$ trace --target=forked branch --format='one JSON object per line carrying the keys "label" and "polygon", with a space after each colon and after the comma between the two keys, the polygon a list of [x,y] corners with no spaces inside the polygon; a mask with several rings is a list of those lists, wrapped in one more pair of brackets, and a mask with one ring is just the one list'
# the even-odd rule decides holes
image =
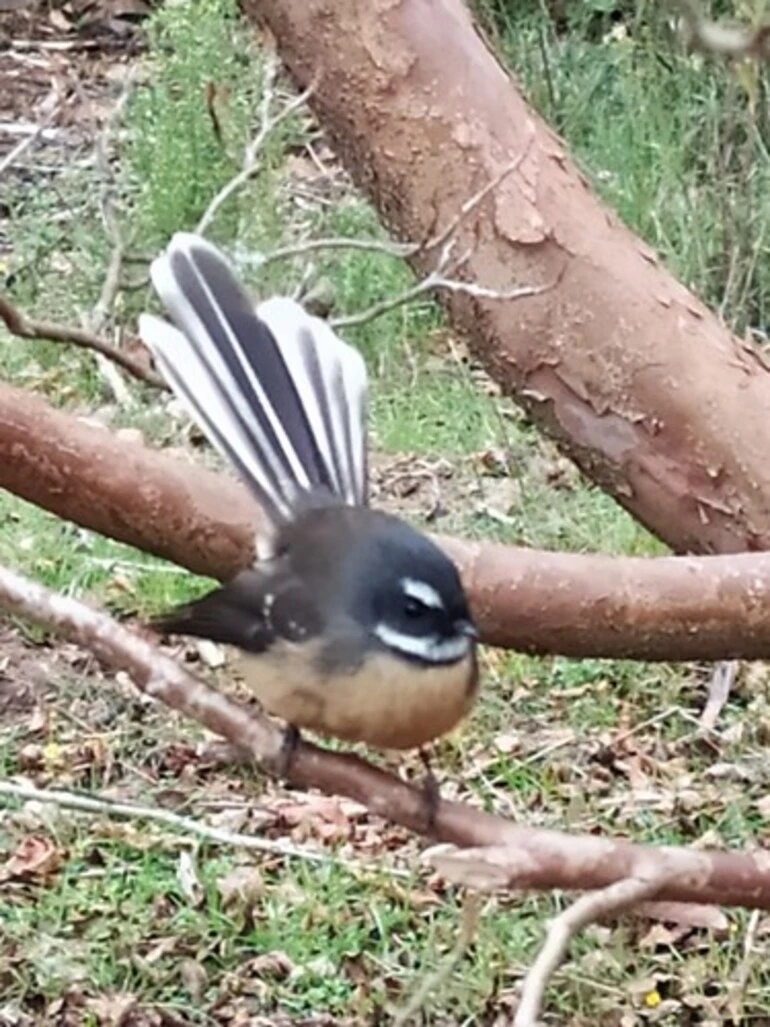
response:
{"label": "forked branch", "polygon": [[158,388],[167,389],[166,384],[152,368],[129,353],[112,345],[95,333],[81,328],[49,321],[31,319],[24,314],[5,296],[0,293],[0,317],[11,334],[20,338],[44,340],[70,344],[96,352],[106,357],[138,379]]}

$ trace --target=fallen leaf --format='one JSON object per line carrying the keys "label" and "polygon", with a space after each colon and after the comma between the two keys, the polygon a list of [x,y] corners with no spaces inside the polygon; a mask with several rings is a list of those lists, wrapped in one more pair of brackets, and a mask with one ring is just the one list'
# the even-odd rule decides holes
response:
{"label": "fallen leaf", "polygon": [[180,966],[180,976],[184,987],[194,1002],[199,1002],[202,1000],[208,981],[208,977],[205,969],[199,961],[189,958],[183,960]]}
{"label": "fallen leaf", "polygon": [[259,869],[255,866],[239,866],[218,881],[217,886],[223,905],[225,909],[234,905],[248,906],[253,904],[264,894],[265,888],[263,877]]}
{"label": "fallen leaf", "polygon": [[0,879],[6,880],[40,878],[48,878],[57,871],[63,862],[65,854],[49,840],[38,836],[29,836],[21,841],[0,872]]}
{"label": "fallen leaf", "polygon": [[129,993],[108,993],[87,1000],[87,1007],[97,1018],[100,1027],[122,1027],[129,1015],[136,1008],[136,996]]}
{"label": "fallen leaf", "polygon": [[[246,805],[239,807],[229,808],[210,814],[207,818],[207,822],[213,827],[235,833],[242,831],[250,817],[251,811]],[[260,819],[258,810],[255,819],[257,825],[261,826],[274,820],[269,814],[264,814]]]}
{"label": "fallen leaf", "polygon": [[661,923],[655,923],[650,928],[639,940],[637,943],[639,950],[654,950],[660,947],[672,947],[683,937],[684,929],[681,928],[673,930]]}
{"label": "fallen leaf", "polygon": [[353,829],[351,817],[339,798],[310,795],[303,801],[290,802],[281,805],[279,811],[282,820],[292,828],[292,836],[297,840],[304,840],[312,836],[320,837],[325,840],[343,840],[349,837]]}
{"label": "fallen leaf", "polygon": [[285,952],[275,950],[256,957],[248,962],[243,969],[247,971],[254,976],[262,978],[285,979],[294,971],[295,965]]}
{"label": "fallen leaf", "polygon": [[172,952],[176,947],[179,940],[177,936],[168,936],[157,941],[141,960],[144,964],[150,966],[157,962],[162,958]]}
{"label": "fallen leaf", "polygon": [[730,922],[726,914],[719,907],[704,904],[677,902],[662,902],[650,901],[639,905],[634,911],[634,915],[657,920],[663,922],[694,928],[699,928],[719,932],[725,932],[729,930]]}
{"label": "fallen leaf", "polygon": [[26,771],[32,771],[42,769],[45,763],[45,759],[43,746],[35,743],[28,743],[20,748],[18,752],[18,757],[19,769]]}
{"label": "fallen leaf", "polygon": [[224,666],[226,659],[225,653],[223,648],[210,640],[205,639],[196,642],[195,647],[202,663],[213,670]]}
{"label": "fallen leaf", "polygon": [[510,754],[521,748],[521,739],[519,733],[512,731],[508,731],[495,736],[492,744],[498,752],[505,754]]}
{"label": "fallen leaf", "polygon": [[190,850],[182,850],[179,855],[179,860],[177,870],[177,879],[184,894],[193,906],[197,906],[203,898],[203,889],[198,877],[194,858]]}
{"label": "fallen leaf", "polygon": [[315,976],[325,978],[331,978],[337,973],[337,965],[329,958],[324,956],[320,956],[303,965],[301,969]]}
{"label": "fallen leaf", "polygon": [[27,723],[27,731],[31,734],[37,734],[44,733],[48,726],[48,712],[46,708],[40,704],[36,704],[31,714]]}

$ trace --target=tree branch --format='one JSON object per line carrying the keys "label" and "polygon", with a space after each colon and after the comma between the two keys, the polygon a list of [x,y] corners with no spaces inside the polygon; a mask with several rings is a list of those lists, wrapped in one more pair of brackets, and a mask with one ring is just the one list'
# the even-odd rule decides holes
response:
{"label": "tree branch", "polygon": [[134,377],[158,388],[167,389],[165,382],[145,363],[138,360],[125,351],[110,344],[91,331],[57,323],[29,318],[13,305],[7,296],[0,294],[0,317],[11,334],[19,338],[36,339],[71,344],[93,351],[104,356],[122,367]]}
{"label": "tree branch", "polygon": [[[485,643],[531,653],[658,660],[770,659],[770,552],[720,556],[639,558],[557,553],[435,536],[459,566]],[[254,531],[262,514],[245,488],[228,475],[218,474],[136,443],[123,441],[106,429],[93,426],[49,405],[38,397],[0,382],[0,486],[66,519],[207,576],[225,581],[254,561]]]}
{"label": "tree branch", "polygon": [[[436,0],[431,4],[362,5],[352,0],[243,0],[245,16],[270,27],[281,57],[301,89],[320,68],[324,69],[310,104],[349,174],[374,203],[390,233],[405,239],[426,239],[456,214],[459,203],[493,175],[535,135],[524,164],[457,233],[458,252],[472,252],[462,278],[502,291],[511,283],[559,283],[554,291],[505,303],[469,295],[440,293],[453,327],[491,375],[592,479],[678,552],[728,552],[770,549],[770,505],[767,501],[770,379],[757,362],[755,350],[732,335],[595,196],[554,133],[527,104],[515,82],[473,26],[472,12],[462,0]],[[435,254],[419,252],[408,259],[419,279],[435,268]],[[699,360],[691,360],[696,338]],[[376,61],[370,43],[377,38]]]}
{"label": "tree branch", "polygon": [[578,932],[590,924],[607,917],[614,916],[630,907],[658,894],[662,887],[673,878],[663,867],[657,867],[647,876],[634,876],[619,881],[601,890],[583,896],[552,921],[548,930],[546,940],[536,960],[524,980],[520,1003],[515,1016],[513,1027],[537,1027],[547,984],[553,974],[566,957],[570,942]]}
{"label": "tree branch", "polygon": [[[748,854],[669,847],[657,849],[590,835],[580,836],[516,825],[463,803],[439,801],[433,833],[440,840],[462,847],[477,846],[442,858],[454,880],[465,873],[464,883],[473,884],[483,859],[484,887],[489,885],[491,867],[496,885],[530,889],[600,889],[630,877],[649,876],[665,871],[667,875],[656,896],[662,900],[733,905],[770,910],[770,852]],[[275,775],[281,765],[283,732],[266,717],[246,710],[189,674],[150,643],[103,614],[71,598],[59,595],[0,567],[0,606],[84,645],[109,667],[126,671],[138,687],[148,695],[193,718],[220,735]],[[427,831],[423,792],[353,755],[327,751],[302,740],[290,765],[290,780],[295,786],[319,788],[325,792],[354,798],[374,813],[423,834]]]}

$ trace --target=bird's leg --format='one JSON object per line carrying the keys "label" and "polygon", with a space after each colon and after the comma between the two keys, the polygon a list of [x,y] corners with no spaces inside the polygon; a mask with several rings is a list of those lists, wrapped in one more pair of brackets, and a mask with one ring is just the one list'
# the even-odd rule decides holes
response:
{"label": "bird's leg", "polygon": [[282,744],[277,759],[277,769],[279,777],[284,779],[288,778],[292,763],[301,738],[300,730],[294,724],[288,724],[284,730]]}
{"label": "bird's leg", "polygon": [[419,756],[425,770],[425,776],[422,783],[422,792],[425,805],[425,810],[428,830],[432,832],[435,827],[437,813],[441,797],[439,783],[432,769],[429,752],[424,748],[419,748]]}

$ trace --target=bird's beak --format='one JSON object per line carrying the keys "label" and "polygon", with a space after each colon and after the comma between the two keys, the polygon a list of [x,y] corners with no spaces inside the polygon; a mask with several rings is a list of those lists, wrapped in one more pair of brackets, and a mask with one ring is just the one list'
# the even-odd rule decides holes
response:
{"label": "bird's beak", "polygon": [[458,634],[474,639],[478,639],[479,635],[478,630],[473,622],[469,620],[460,620],[455,625]]}

